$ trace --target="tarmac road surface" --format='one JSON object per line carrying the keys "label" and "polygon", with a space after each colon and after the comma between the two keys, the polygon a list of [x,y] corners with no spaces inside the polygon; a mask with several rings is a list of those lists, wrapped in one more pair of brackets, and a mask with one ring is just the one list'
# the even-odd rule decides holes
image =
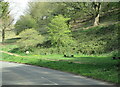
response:
{"label": "tarmac road surface", "polygon": [[96,80],[88,78],[81,76],[68,73],[59,71],[46,68],[34,66],[30,65],[22,64],[15,63],[5,62],[0,61],[1,64],[2,62],[2,71],[1,70],[0,73],[2,72],[2,81],[2,85],[113,85],[111,84],[110,84],[106,82]]}

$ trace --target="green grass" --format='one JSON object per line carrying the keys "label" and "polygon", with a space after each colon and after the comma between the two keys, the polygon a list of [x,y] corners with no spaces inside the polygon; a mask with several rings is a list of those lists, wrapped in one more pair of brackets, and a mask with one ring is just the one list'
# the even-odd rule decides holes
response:
{"label": "green grass", "polygon": [[[118,83],[118,70],[117,72],[118,67],[115,65],[117,65],[119,61],[117,60],[113,60],[109,57],[91,57],[87,56],[87,57],[82,56],[82,58],[80,55],[76,55],[76,57],[72,58],[66,58],[62,56],[64,55],[27,55],[23,57],[19,57],[13,56],[3,53],[2,58],[1,60],[4,61],[14,62],[21,63],[30,64],[38,66],[51,68],[54,69],[63,71],[72,73],[85,76],[90,77],[96,79],[98,79],[114,83]],[[81,62],[79,63],[73,63],[75,62]],[[50,59],[51,60],[46,60],[46,59]],[[59,61],[59,60],[63,60],[64,61]],[[57,61],[53,61],[53,59],[55,60]],[[68,61],[65,60],[70,60]]]}
{"label": "green grass", "polygon": [[17,46],[15,45],[1,45],[1,49],[4,51],[9,51],[15,48],[17,48]]}

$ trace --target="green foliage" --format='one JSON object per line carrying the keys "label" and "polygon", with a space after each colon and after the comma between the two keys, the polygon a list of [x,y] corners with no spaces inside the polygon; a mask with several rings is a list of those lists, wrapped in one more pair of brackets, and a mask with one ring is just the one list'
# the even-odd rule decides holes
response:
{"label": "green foliage", "polygon": [[56,15],[62,14],[64,17],[72,18],[70,19],[71,21],[74,20],[75,21],[77,19],[82,19],[87,17],[85,16],[89,16],[87,15],[92,16],[93,16],[93,9],[91,9],[91,3],[81,2],[60,2],[62,3],[57,3],[56,10],[52,13]]}
{"label": "green foliage", "polygon": [[[71,21],[77,22],[79,22],[77,21],[82,22],[82,20],[84,21],[89,20],[95,20],[95,16],[96,18],[97,14],[101,14],[99,15],[101,16],[108,13],[108,12],[112,12],[114,9],[114,11],[118,11],[119,7],[119,3],[117,2],[90,2],[92,3],[88,2],[64,2],[66,3],[62,2],[64,3],[59,3],[57,9],[58,9],[60,10],[56,10],[54,13],[55,14],[61,14],[65,17],[71,18]],[[93,21],[91,23],[91,25],[93,25]]]}
{"label": "green foliage", "polygon": [[52,45],[53,45],[57,47],[64,46],[62,47],[70,45],[73,43],[72,37],[70,37],[70,35],[71,31],[69,30],[70,26],[68,26],[66,22],[70,19],[69,18],[65,18],[61,15],[57,15],[59,16],[55,16],[51,21],[51,23],[49,23],[48,28],[49,32],[48,30],[50,37],[50,41],[51,39]]}
{"label": "green foliage", "polygon": [[1,27],[2,30],[7,28],[10,24],[10,17],[8,7],[9,7],[9,3],[7,2],[2,2],[1,0],[0,5],[1,8],[0,9],[1,10],[0,15],[0,25],[2,25],[2,29]]}
{"label": "green foliage", "polygon": [[34,47],[38,45],[36,44],[40,44],[43,43],[44,39],[44,37],[40,35],[39,34],[36,30],[32,29],[27,29],[25,30],[20,33],[20,38],[22,38],[18,41],[17,42],[19,47],[23,50],[28,50],[29,49],[30,50]]}
{"label": "green foliage", "polygon": [[15,25],[15,31],[17,35],[21,33],[23,30],[31,28],[35,28],[36,29],[37,28],[37,24],[35,20],[29,15],[24,15],[26,16],[21,16],[20,21],[19,19]]}
{"label": "green foliage", "polygon": [[39,47],[41,48],[33,48],[33,52],[31,53],[36,54],[40,55],[39,54],[41,55],[45,55],[58,54],[64,55],[65,54],[69,56],[76,54],[76,52],[73,48],[75,47],[61,47],[57,48],[55,47],[45,48]]}
{"label": "green foliage", "polygon": [[2,4],[0,0],[0,18],[2,14],[2,9],[3,11],[2,7]]}
{"label": "green foliage", "polygon": [[0,18],[4,19],[8,17],[8,9],[9,3],[7,2],[0,1]]}
{"label": "green foliage", "polygon": [[53,11],[55,8],[55,3],[43,2],[33,2],[29,4],[30,8],[29,10],[30,14],[37,22],[41,22],[41,21],[43,18],[43,16],[50,16],[50,15]]}

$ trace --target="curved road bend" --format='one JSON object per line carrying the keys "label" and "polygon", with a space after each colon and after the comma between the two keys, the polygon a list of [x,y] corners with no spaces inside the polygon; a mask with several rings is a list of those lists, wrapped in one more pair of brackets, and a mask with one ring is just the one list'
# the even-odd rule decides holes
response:
{"label": "curved road bend", "polygon": [[108,82],[104,82],[88,78],[81,76],[76,75],[64,72],[59,71],[46,68],[40,67],[29,65],[13,63],[5,62],[0,61],[1,64],[2,62],[2,84],[5,85],[113,85],[111,84],[106,83]]}

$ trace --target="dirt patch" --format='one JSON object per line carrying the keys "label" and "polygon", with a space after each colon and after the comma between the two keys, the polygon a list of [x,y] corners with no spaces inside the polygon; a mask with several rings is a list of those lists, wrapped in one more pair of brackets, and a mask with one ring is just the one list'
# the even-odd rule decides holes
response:
{"label": "dirt patch", "polygon": [[[83,63],[76,61],[65,60],[55,59],[50,59],[46,58],[43,60],[55,61],[65,61],[73,63],[83,64],[87,64],[85,63]],[[27,56],[22,56],[17,54],[4,51],[0,51],[2,53],[7,53],[5,54],[16,56],[21,57],[25,57]]]}
{"label": "dirt patch", "polygon": [[23,56],[21,56],[17,54],[12,53],[4,51],[0,51],[0,52],[5,53],[10,55],[22,57]]}

